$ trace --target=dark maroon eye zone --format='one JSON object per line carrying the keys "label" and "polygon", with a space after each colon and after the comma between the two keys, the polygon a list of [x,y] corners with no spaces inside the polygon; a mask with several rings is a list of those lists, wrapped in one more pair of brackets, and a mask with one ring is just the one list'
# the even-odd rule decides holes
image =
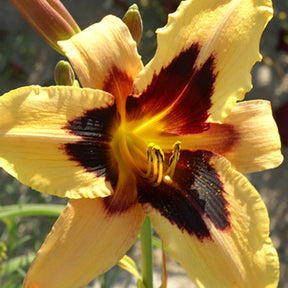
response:
{"label": "dark maroon eye zone", "polygon": [[116,104],[107,108],[89,110],[82,116],[69,121],[69,123],[64,129],[69,131],[70,133],[81,137],[83,139],[76,142],[64,144],[64,149],[71,160],[75,161],[87,171],[94,173],[98,177],[104,176],[108,182],[109,180],[114,188],[117,184],[118,176],[117,166],[111,152],[111,148],[110,144],[113,136],[113,132],[118,121],[116,106]]}
{"label": "dark maroon eye zone", "polygon": [[197,68],[195,64],[197,58],[200,52],[201,47],[197,44],[193,44],[190,48],[182,52],[166,67],[162,68],[158,75],[154,75],[151,82],[139,97],[128,96],[127,100],[126,107],[129,120],[138,119],[145,117],[152,117],[164,111],[169,107],[173,109],[162,118],[167,123],[166,132],[176,134],[200,133],[208,128],[206,121],[209,115],[209,110],[212,105],[211,98],[214,91],[214,85],[217,75],[215,71],[215,58],[212,54],[201,67]]}
{"label": "dark maroon eye zone", "polygon": [[228,203],[225,198],[225,193],[223,184],[217,172],[209,162],[214,153],[200,150],[193,152],[186,150],[181,151],[180,156],[172,183],[170,184],[163,182],[158,186],[154,187],[143,181],[139,184],[138,191],[138,199],[141,204],[149,204],[160,212],[161,215],[168,219],[171,223],[176,225],[183,231],[187,231],[189,234],[194,235],[200,240],[211,237],[210,231],[205,222],[205,218],[213,223],[218,230],[223,230],[230,226],[229,215],[227,208]]}

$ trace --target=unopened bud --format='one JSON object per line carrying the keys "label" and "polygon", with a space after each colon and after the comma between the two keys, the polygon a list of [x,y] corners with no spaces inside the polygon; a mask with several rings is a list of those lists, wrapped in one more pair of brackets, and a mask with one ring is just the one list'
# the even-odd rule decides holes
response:
{"label": "unopened bud", "polygon": [[48,44],[52,46],[55,50],[64,55],[64,53],[59,46],[57,42],[61,40],[66,40],[70,38],[75,34],[81,31],[79,27],[71,15],[65,7],[60,0],[10,0],[15,7],[25,19],[31,26]]}
{"label": "unopened bud", "polygon": [[57,63],[57,64],[54,71],[54,76],[56,85],[73,86],[75,81],[75,75],[73,70],[69,62],[62,60]]}
{"label": "unopened bud", "polygon": [[134,5],[130,6],[122,19],[122,21],[126,24],[129,29],[133,39],[134,39],[138,46],[142,36],[143,28],[142,20],[137,4],[132,4]]}

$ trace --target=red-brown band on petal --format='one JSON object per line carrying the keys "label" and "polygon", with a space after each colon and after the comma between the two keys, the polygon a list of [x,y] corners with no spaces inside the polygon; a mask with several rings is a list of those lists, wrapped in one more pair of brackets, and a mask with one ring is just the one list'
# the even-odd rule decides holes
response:
{"label": "red-brown band on petal", "polygon": [[109,69],[109,73],[108,74],[105,78],[103,82],[103,86],[101,90],[108,92],[113,95],[117,95],[115,97],[120,94],[127,94],[124,96],[126,96],[131,93],[133,83],[133,79],[126,72],[121,70],[115,65]]}
{"label": "red-brown band on petal", "polygon": [[117,126],[118,115],[116,108],[116,104],[107,108],[97,109],[87,111],[83,116],[77,117],[69,122],[69,124],[63,129],[67,130],[74,135],[80,136],[83,140],[71,143],[66,143],[63,148],[73,161],[77,161],[80,166],[84,167],[87,172],[92,172],[98,177],[105,177],[112,185],[114,189],[118,179],[118,169],[112,154],[110,144],[114,130]]}
{"label": "red-brown band on petal", "polygon": [[[198,149],[210,151],[214,153],[220,154],[222,155],[232,150],[239,142],[240,137],[239,133],[231,123],[221,123],[223,124],[215,123],[210,123],[209,129],[205,131],[199,135],[185,135],[177,138],[182,143],[181,146],[184,150],[193,147],[193,150],[198,150]],[[162,135],[168,137],[172,135],[162,133]]]}
{"label": "red-brown band on petal", "polygon": [[138,54],[136,44],[131,35],[127,26],[118,18],[112,15],[108,15],[102,19],[100,23],[95,23],[66,41],[62,41],[58,43],[62,48],[66,55],[69,59],[75,71],[82,86],[94,89],[98,89],[109,92],[114,95],[116,103],[123,102],[123,107],[117,109],[121,115],[123,114],[127,95],[131,93],[134,79],[143,67],[143,65]]}
{"label": "red-brown band on petal", "polygon": [[214,154],[210,152],[201,150],[193,152],[186,150],[182,150],[178,161],[174,176],[171,182],[167,182],[163,181],[159,186],[152,186],[143,181],[138,188],[138,200],[143,206],[145,212],[145,205],[149,205],[156,209],[173,224],[177,225],[179,229],[187,231],[189,234],[194,235],[201,241],[205,238],[212,239],[210,233],[209,228],[206,224],[205,218],[207,218],[214,224],[217,229],[224,230],[230,226],[229,215],[227,208],[228,203],[225,199],[225,193],[223,185],[217,172],[209,162],[211,158]]}
{"label": "red-brown band on petal", "polygon": [[146,116],[150,118],[162,114],[159,118],[165,123],[165,131],[169,133],[184,134],[199,133],[207,129],[208,125],[206,121],[209,115],[208,112],[212,104],[211,99],[214,90],[213,86],[217,75],[214,70],[215,62],[214,57],[212,54],[201,67],[197,68],[194,64],[200,52],[201,47],[197,44],[193,44],[190,48],[180,53],[168,66],[163,68],[158,75],[154,74],[152,81],[147,88],[143,91],[139,97],[128,96],[126,107],[128,116],[128,120],[133,120],[140,119]]}
{"label": "red-brown band on petal", "polygon": [[103,87],[101,87],[101,90],[108,92],[113,95],[116,99],[117,107],[120,115],[124,115],[125,111],[125,104],[127,96],[132,92],[132,88],[134,79],[130,76],[128,75],[126,71],[121,70],[115,65],[110,68],[103,82]]}

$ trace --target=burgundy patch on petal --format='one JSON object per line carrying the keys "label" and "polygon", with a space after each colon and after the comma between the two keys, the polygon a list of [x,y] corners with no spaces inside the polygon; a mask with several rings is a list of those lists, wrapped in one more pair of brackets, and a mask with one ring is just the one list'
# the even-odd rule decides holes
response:
{"label": "burgundy patch on petal", "polygon": [[107,108],[88,110],[82,117],[77,117],[68,124],[64,129],[69,131],[72,134],[79,136],[83,139],[77,142],[69,143],[64,144],[64,149],[69,156],[71,160],[78,162],[80,166],[84,167],[86,171],[94,173],[98,177],[105,176],[107,180],[111,182],[112,186],[115,187],[117,183],[118,177],[117,165],[115,165],[115,161],[112,156],[111,151],[110,143],[112,139],[112,134],[117,124],[117,117],[116,104]]}
{"label": "burgundy patch on petal", "polygon": [[127,100],[126,107],[128,116],[128,120],[139,119],[145,116],[152,117],[166,110],[169,111],[161,118],[167,124],[165,128],[167,133],[184,134],[200,133],[208,128],[206,121],[209,115],[208,111],[212,104],[211,99],[214,90],[213,86],[216,78],[215,67],[215,60],[212,54],[198,70],[194,65],[201,48],[198,44],[193,44],[190,48],[182,52],[166,67],[161,70],[159,74],[154,76],[150,84],[142,94],[138,97],[129,96]]}
{"label": "burgundy patch on petal", "polygon": [[232,150],[238,143],[240,139],[240,137],[239,133],[232,124],[222,123],[221,124],[217,123],[210,123],[210,125],[209,130],[204,132],[202,135],[206,137],[211,139],[215,139],[209,148],[204,148],[215,153],[222,155]]}
{"label": "burgundy patch on petal", "polygon": [[115,215],[116,214],[120,214],[126,211],[137,204],[138,203],[137,198],[136,196],[131,193],[131,186],[130,189],[129,188],[124,192],[126,193],[121,193],[124,191],[120,191],[120,193],[116,190],[114,194],[103,199],[105,207],[107,211],[107,213]]}
{"label": "burgundy patch on petal", "polygon": [[102,90],[110,93],[115,97],[124,96],[125,98],[131,93],[134,80],[130,77],[129,77],[125,71],[120,70],[117,66],[113,66],[110,70],[109,74],[106,78],[104,82]]}
{"label": "burgundy patch on petal", "polygon": [[193,152],[186,150],[181,150],[180,156],[172,183],[168,184],[163,182],[158,186],[155,187],[143,181],[139,186],[138,191],[138,201],[144,205],[149,204],[156,209],[173,224],[175,224],[183,231],[187,231],[189,234],[194,235],[200,240],[206,238],[211,239],[210,231],[204,220],[206,218],[210,219],[217,229],[224,230],[230,226],[229,215],[227,208],[228,204],[224,197],[225,193],[223,185],[217,172],[209,163],[209,162],[214,153],[200,150]]}

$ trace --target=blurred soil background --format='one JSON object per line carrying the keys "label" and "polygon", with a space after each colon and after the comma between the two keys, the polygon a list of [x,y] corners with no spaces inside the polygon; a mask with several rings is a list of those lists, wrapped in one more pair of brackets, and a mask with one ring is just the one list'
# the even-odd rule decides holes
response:
{"label": "blurred soil background", "polygon": [[[288,288],[288,168],[287,164],[288,148],[288,106],[288,4],[287,0],[274,0],[275,15],[265,31],[261,43],[261,51],[264,57],[262,62],[255,65],[252,71],[254,89],[248,93],[246,99],[266,99],[270,100],[278,121],[283,143],[283,152],[285,159],[281,166],[272,170],[246,175],[259,191],[267,205],[271,220],[271,237],[278,251],[281,264],[281,277],[279,288]],[[53,73],[56,63],[65,57],[58,54],[39,37],[22,18],[8,0],[0,0],[0,95],[10,90],[21,86],[35,84],[45,86],[54,85]],[[13,288],[20,287],[32,257],[39,248],[56,219],[55,217],[16,217],[0,223],[0,259],[1,257],[1,241],[5,244],[7,257],[2,264],[6,269],[0,270],[0,287]],[[152,1],[144,0],[137,1],[119,0],[62,0],[64,4],[82,29],[98,21],[107,14],[112,14],[122,17],[130,5],[134,3],[138,4],[144,22],[144,32],[139,48],[144,63],[151,59],[156,48],[155,28],[165,26],[167,19],[167,14],[174,11],[180,2],[171,0]],[[21,184],[1,170],[0,175],[0,208],[5,205],[31,203],[52,203],[65,204],[67,199],[61,199],[39,193]],[[125,272],[115,268],[105,276],[91,283],[89,287],[103,287],[103,279],[108,278],[112,281],[117,274],[114,284],[104,287],[135,287],[136,280]],[[194,287],[179,265],[172,260],[168,258],[168,287],[172,288],[183,287]],[[161,282],[161,249],[155,249],[155,287],[159,287]],[[26,260],[21,262],[18,267],[9,270],[5,265],[5,261],[16,258],[20,255],[27,255]],[[138,243],[130,250],[130,255],[140,261],[140,248]],[[270,141],[264,137],[262,141]]]}

